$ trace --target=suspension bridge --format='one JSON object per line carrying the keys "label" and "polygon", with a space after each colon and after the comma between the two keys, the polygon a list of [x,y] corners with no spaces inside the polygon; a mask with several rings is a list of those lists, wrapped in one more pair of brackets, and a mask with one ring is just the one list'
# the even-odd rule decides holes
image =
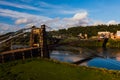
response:
{"label": "suspension bridge", "polygon": [[[50,58],[48,46],[47,42],[48,36],[47,37],[46,27],[48,26],[44,25],[40,25],[42,26],[39,28],[35,26],[30,27],[32,28],[27,28],[21,29],[15,32],[8,33],[5,35],[1,35],[0,38],[0,63],[4,63],[6,62],[20,59],[25,60],[27,58],[39,57],[42,58]],[[74,64],[79,64],[86,61],[90,60],[95,57],[99,55],[94,55],[92,56],[86,57],[85,59],[78,61],[72,63]],[[56,43],[56,40],[54,39],[52,41],[53,43],[54,41],[55,40]]]}
{"label": "suspension bridge", "polygon": [[[47,25],[42,25],[40,26],[42,27],[38,28],[34,26],[30,27],[32,28],[27,28],[21,29],[15,32],[0,36],[0,63],[4,63],[5,62],[14,60],[21,59],[25,60],[27,58],[37,57],[50,58],[49,53],[47,42],[46,26]],[[15,43],[19,44],[26,43],[22,46],[18,48],[13,48],[13,46]],[[22,41],[18,43],[17,43],[19,39],[20,40]],[[25,46],[27,44],[29,45]]]}

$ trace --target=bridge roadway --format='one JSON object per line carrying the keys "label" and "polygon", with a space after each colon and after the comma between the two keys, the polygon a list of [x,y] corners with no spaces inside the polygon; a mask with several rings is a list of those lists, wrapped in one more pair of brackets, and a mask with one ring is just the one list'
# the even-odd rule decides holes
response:
{"label": "bridge roadway", "polygon": [[39,49],[39,47],[29,47],[31,48],[26,48],[13,50],[2,52],[1,51],[0,55],[10,54],[11,53],[22,52],[31,50],[35,49]]}
{"label": "bridge roadway", "polygon": [[40,54],[41,52],[39,47],[29,47],[31,48],[26,48],[13,50],[9,51],[1,52],[0,55],[0,63],[2,63],[15,60],[21,59],[25,60],[25,58],[30,58],[40,56],[42,55]]}

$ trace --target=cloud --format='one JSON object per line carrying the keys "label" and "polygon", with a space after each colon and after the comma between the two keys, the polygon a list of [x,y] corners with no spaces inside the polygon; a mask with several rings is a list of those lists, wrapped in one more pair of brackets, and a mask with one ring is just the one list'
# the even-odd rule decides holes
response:
{"label": "cloud", "polygon": [[111,20],[106,23],[109,25],[114,25],[118,24],[118,22],[114,20]]}
{"label": "cloud", "polygon": [[4,23],[0,23],[0,34],[5,34],[3,33],[15,31],[20,29],[21,28],[17,26]]}
{"label": "cloud", "polygon": [[[67,15],[72,15],[70,14],[74,15],[73,14],[81,12],[86,11],[86,10],[79,8],[74,8],[67,5],[62,4],[60,5],[52,4],[41,1],[39,3],[40,7],[47,9],[43,11],[47,13],[47,12],[51,12],[48,14],[54,14],[58,13],[56,14]],[[57,12],[56,13],[56,11],[57,11]]]}
{"label": "cloud", "polygon": [[13,18],[15,21],[15,25],[25,25],[23,26],[33,25],[40,26],[41,24],[45,24],[53,28],[54,29],[69,28],[69,27],[78,26],[85,26],[89,24],[90,20],[89,20],[87,11],[80,12],[73,15],[72,17],[68,18],[51,18],[43,16],[34,15],[26,13],[19,12],[11,10],[5,9],[0,9],[0,16],[3,16]]}
{"label": "cloud", "polygon": [[99,21],[94,21],[92,25],[96,25],[94,26],[99,25],[103,25],[101,24],[106,25],[115,25],[120,23],[114,20],[111,20],[107,22]]}
{"label": "cloud", "polygon": [[81,20],[87,18],[88,13],[85,11],[86,12],[76,13],[73,17],[73,19],[77,20]]}
{"label": "cloud", "polygon": [[24,18],[22,18],[17,20],[16,19],[15,24],[24,24],[28,23],[28,19]]}
{"label": "cloud", "polygon": [[4,1],[0,1],[1,6],[2,5],[5,5],[13,7],[25,9],[34,10],[40,11],[43,10],[43,9],[31,6],[27,5],[19,4],[8,2]]}
{"label": "cloud", "polygon": [[102,21],[93,21],[93,24],[91,24],[95,26],[99,25],[106,24]]}
{"label": "cloud", "polygon": [[[46,24],[47,26],[52,28],[52,30],[57,30],[59,29],[72,27],[79,26],[88,26],[91,22],[92,24],[93,25],[108,24],[115,24],[119,23],[114,20],[109,21],[106,23],[102,21],[94,21],[90,19],[89,20],[88,13],[87,11],[81,11],[77,13],[75,13],[72,17],[66,18],[67,17],[63,18],[51,18],[44,16],[35,15],[27,13],[20,12],[6,9],[0,9],[0,16],[10,17],[10,18],[14,19],[15,23],[14,21],[15,24],[14,25],[21,26],[21,25],[25,27],[31,27],[33,25],[40,27],[41,24]],[[20,27],[16,28],[18,27],[12,27],[13,25],[8,25],[10,24],[5,25],[5,24],[3,25],[3,24],[0,26],[5,26],[6,27],[1,27],[0,30],[3,32],[12,31],[11,27],[13,28],[18,30],[19,28]]]}
{"label": "cloud", "polygon": [[41,7],[50,8],[55,8],[59,9],[57,8],[62,9],[64,5],[65,8],[64,4],[63,6],[58,5],[60,6],[53,4],[51,4],[41,1],[40,0],[39,4]]}
{"label": "cloud", "polygon": [[69,15],[70,14],[74,14],[82,12],[83,12],[87,11],[82,9],[77,9],[67,8],[69,9],[65,8],[67,9],[62,9],[58,11],[60,14],[65,14]]}
{"label": "cloud", "polygon": [[19,18],[30,17],[31,15],[26,14],[28,13],[23,13],[11,10],[5,9],[0,9],[0,15],[2,16],[14,18]]}
{"label": "cloud", "polygon": [[[19,0],[23,2],[21,3],[28,3],[26,4],[34,2],[36,2],[33,4],[39,7],[29,6],[31,5],[19,4],[13,3],[5,1],[0,1],[0,5],[2,5],[14,7],[24,9],[34,10],[41,11],[40,15],[33,14],[22,12],[20,12],[16,10],[16,11],[8,9],[4,9],[0,8],[0,16],[4,17],[8,17],[12,19],[13,22],[14,20],[14,24],[12,25],[7,24],[3,23],[0,23],[0,26],[3,26],[1,27],[0,28],[0,32],[4,33],[3,32],[15,31],[14,30],[16,29],[17,30],[22,27],[15,27],[18,26],[31,27],[33,25],[40,27],[41,24],[45,24],[55,30],[59,29],[72,27],[79,26],[87,26],[91,24],[92,25],[96,25],[105,24],[109,25],[110,24],[117,24],[118,22],[114,20],[109,21],[105,23],[106,22],[95,20],[93,20],[88,17],[89,13],[85,10],[80,8],[74,8],[70,6],[62,4],[59,5],[46,3],[46,2],[30,0],[31,2],[23,0]],[[56,17],[54,17],[54,15],[57,16],[62,16],[62,18]],[[44,15],[48,15],[46,16],[41,16],[42,13],[44,13]],[[46,17],[48,16],[49,16],[49,15],[53,17],[55,18]],[[68,17],[65,17],[66,16]]]}
{"label": "cloud", "polygon": [[21,2],[30,3],[34,0],[20,0]]}
{"label": "cloud", "polygon": [[25,27],[28,23],[29,24],[36,25],[37,26],[48,20],[52,19],[47,17],[37,15],[33,15],[28,13],[24,13],[16,11],[5,9],[0,9],[0,16],[9,17],[13,19],[14,20],[15,20],[14,24],[15,22],[15,26],[16,24],[19,25],[24,24]]}
{"label": "cloud", "polygon": [[87,11],[83,11],[83,12],[76,13],[72,18],[64,18],[63,21],[67,24],[65,25],[71,27],[74,26],[87,26],[90,22],[90,20],[89,20]]}
{"label": "cloud", "polygon": [[50,18],[42,16],[29,14],[30,13],[25,13],[11,10],[5,9],[0,9],[0,16],[10,17],[15,19],[19,19],[24,18],[31,19],[35,20],[33,19],[37,20],[35,19],[41,19],[45,20],[50,19]]}
{"label": "cloud", "polygon": [[1,25],[0,29],[0,33],[4,33],[8,32],[15,31],[21,28],[20,26],[26,27],[27,26],[28,28],[28,24],[31,28],[30,24],[31,25],[35,25],[39,27],[42,23],[48,20],[51,20],[51,18],[46,17],[42,16],[34,15],[26,13],[19,12],[11,10],[5,9],[0,9],[0,16],[7,17],[8,17],[12,18],[15,22],[15,24],[11,25],[10,24],[0,23],[0,27]]}
{"label": "cloud", "polygon": [[64,28],[67,28],[77,26],[87,26],[90,22],[90,20],[89,20],[87,11],[82,11],[84,12],[80,12],[73,15],[72,17],[68,18],[54,18],[50,20],[45,21],[44,24],[45,24],[51,27],[56,30]]}

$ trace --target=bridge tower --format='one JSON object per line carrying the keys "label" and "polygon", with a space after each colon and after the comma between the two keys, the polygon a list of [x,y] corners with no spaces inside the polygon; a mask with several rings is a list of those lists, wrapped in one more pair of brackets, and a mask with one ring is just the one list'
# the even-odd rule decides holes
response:
{"label": "bridge tower", "polygon": [[42,54],[44,58],[50,58],[48,47],[47,42],[47,37],[45,25],[41,25],[41,31],[40,42],[41,52],[41,56]]}
{"label": "bridge tower", "polygon": [[35,26],[32,26],[30,37],[30,47],[40,47],[39,40],[41,35],[41,31],[40,28],[36,28]]}
{"label": "bridge tower", "polygon": [[32,28],[30,38],[30,46],[33,47],[40,47],[40,56],[44,58],[50,58],[47,44],[47,37],[46,32],[45,25],[41,25],[41,28],[36,28],[34,25]]}

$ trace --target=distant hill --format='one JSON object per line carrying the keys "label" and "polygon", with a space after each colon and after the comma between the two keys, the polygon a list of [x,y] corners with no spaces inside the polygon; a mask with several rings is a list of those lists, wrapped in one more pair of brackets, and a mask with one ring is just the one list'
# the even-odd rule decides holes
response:
{"label": "distant hill", "polygon": [[83,27],[81,26],[71,27],[67,29],[60,29],[56,31],[51,31],[50,33],[54,35],[60,35],[68,37],[70,36],[74,36],[74,37],[78,36],[79,33],[86,34],[89,36],[87,37],[96,36],[97,35],[99,31],[107,31],[111,32],[115,34],[117,30],[120,30],[120,24],[116,25],[104,25],[90,26]]}

